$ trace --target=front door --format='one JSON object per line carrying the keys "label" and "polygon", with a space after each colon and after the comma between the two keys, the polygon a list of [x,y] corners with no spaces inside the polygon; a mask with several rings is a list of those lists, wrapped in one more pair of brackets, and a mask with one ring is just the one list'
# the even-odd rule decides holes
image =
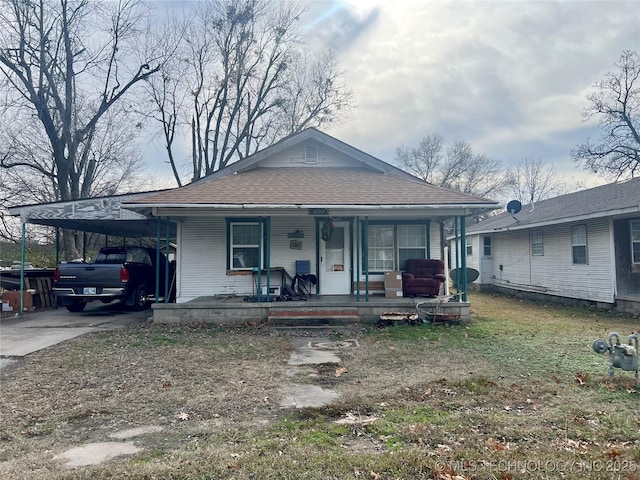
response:
{"label": "front door", "polygon": [[320,270],[319,275],[320,289],[320,293],[326,295],[345,295],[350,294],[350,277],[351,279],[350,266],[351,260],[349,222],[333,222],[334,229],[330,239],[326,241],[320,240]]}

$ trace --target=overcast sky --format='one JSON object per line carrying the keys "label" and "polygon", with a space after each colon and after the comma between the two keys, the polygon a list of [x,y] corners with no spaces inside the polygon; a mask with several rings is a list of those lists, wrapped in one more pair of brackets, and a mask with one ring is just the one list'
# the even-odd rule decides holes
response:
{"label": "overcast sky", "polygon": [[397,146],[416,146],[425,134],[436,132],[442,134],[448,144],[460,139],[469,142],[475,151],[499,159],[507,166],[527,156],[542,159],[568,178],[597,178],[577,168],[570,159],[570,151],[576,144],[597,135],[594,123],[584,124],[582,114],[590,87],[610,71],[624,49],[640,50],[640,1],[588,1],[513,0],[507,1],[347,0],[341,1],[315,0],[304,26],[315,41],[338,52],[348,82],[354,92],[357,106],[350,119],[328,129],[327,133],[386,161],[393,162]]}
{"label": "overcast sky", "polygon": [[[468,141],[476,152],[498,159],[506,167],[528,157],[540,159],[553,166],[566,182],[583,181],[590,187],[605,181],[575,166],[570,157],[570,150],[589,136],[598,137],[596,122],[583,123],[582,113],[592,86],[614,67],[623,49],[640,50],[640,1],[465,0],[311,0],[309,12],[301,21],[312,45],[319,49],[330,48],[336,52],[346,75],[346,83],[353,90],[357,107],[348,119],[324,130],[335,137],[390,163],[394,163],[396,147],[415,147],[427,133],[442,134],[447,145],[459,140]],[[158,141],[146,154],[163,158],[162,141]]]}

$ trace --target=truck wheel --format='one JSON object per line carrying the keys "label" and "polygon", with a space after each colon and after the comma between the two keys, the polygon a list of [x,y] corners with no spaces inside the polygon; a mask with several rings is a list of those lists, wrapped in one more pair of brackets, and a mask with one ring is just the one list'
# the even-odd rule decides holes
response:
{"label": "truck wheel", "polygon": [[145,309],[147,305],[147,294],[146,289],[144,285],[140,285],[137,289],[134,296],[134,302],[132,308],[136,311],[141,311]]}
{"label": "truck wheel", "polygon": [[73,301],[71,304],[66,306],[67,310],[70,312],[74,312],[74,313],[83,311],[85,309],[86,303],[87,302],[81,301]]}

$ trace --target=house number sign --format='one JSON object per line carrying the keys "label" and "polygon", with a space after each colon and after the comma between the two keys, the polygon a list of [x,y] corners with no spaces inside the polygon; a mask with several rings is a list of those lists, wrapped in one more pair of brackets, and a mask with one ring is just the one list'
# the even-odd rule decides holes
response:
{"label": "house number sign", "polygon": [[309,214],[312,215],[318,215],[316,216],[324,215],[328,215],[329,213],[328,209],[324,208],[312,208],[310,209],[309,210]]}

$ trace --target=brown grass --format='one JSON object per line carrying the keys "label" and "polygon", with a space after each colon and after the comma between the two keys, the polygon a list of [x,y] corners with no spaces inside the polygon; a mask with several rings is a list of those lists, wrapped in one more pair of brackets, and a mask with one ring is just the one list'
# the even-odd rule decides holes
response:
{"label": "brown grass", "polygon": [[[623,337],[640,328],[640,321],[628,316],[580,308],[567,308],[475,293],[471,298],[474,318],[469,325],[450,327],[427,325],[371,329],[356,335],[361,347],[338,351],[345,373],[335,376],[336,364],[299,369],[293,378],[286,364],[292,347],[288,337],[267,328],[221,329],[196,326],[186,328],[151,326],[87,335],[33,354],[2,372],[0,399],[0,478],[198,478],[312,478],[434,478],[441,479],[496,478],[640,478],[640,386],[630,372],[617,371],[612,381],[607,375],[608,359],[591,351],[592,340],[617,330]],[[52,457],[70,447],[108,439],[110,433],[145,425],[162,426],[162,431],[133,439],[144,451],[132,457],[120,457],[100,466],[69,469]],[[278,406],[289,382],[310,382],[339,391],[341,401],[327,408],[286,410]]]}

